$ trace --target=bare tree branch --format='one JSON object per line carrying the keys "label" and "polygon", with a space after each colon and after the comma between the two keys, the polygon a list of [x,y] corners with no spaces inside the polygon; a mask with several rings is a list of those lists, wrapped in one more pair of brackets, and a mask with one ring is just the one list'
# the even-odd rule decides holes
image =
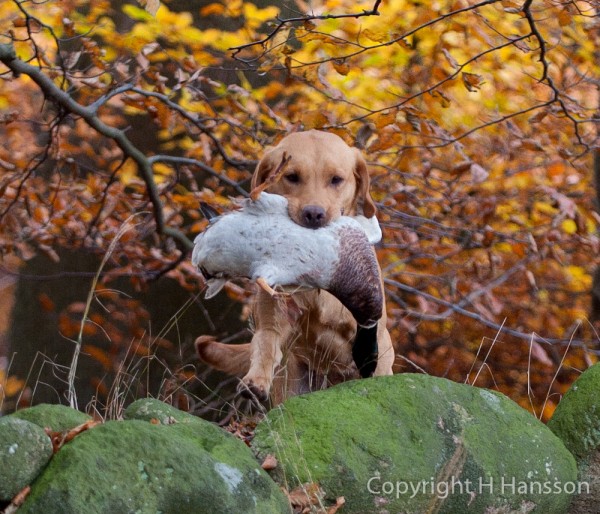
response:
{"label": "bare tree branch", "polygon": [[525,0],[522,10],[528,22],[531,34],[538,42],[540,54],[539,59],[542,65],[542,74],[539,81],[547,84],[553,92],[553,96],[552,103],[557,102],[560,106],[562,111],[567,118],[573,123],[574,131],[580,145],[584,147],[586,151],[590,148],[584,141],[579,131],[579,123],[569,111],[562,98],[561,91],[557,88],[549,74],[549,63],[547,59],[547,55],[546,42],[538,29],[533,15],[531,11],[531,7],[533,0]]}
{"label": "bare tree branch", "polygon": [[[389,279],[384,279],[385,284],[392,286],[409,293],[420,296],[440,305],[447,307],[448,311],[452,311],[463,316],[473,319],[482,324],[499,332],[507,334],[523,340],[540,342],[546,344],[565,344],[569,343],[575,347],[581,347],[594,354],[600,355],[600,350],[590,350],[590,341],[569,339],[568,340],[558,339],[549,339],[535,333],[526,333],[513,329],[504,326],[488,319],[474,312],[468,310],[459,305],[448,301],[412,287],[395,280]],[[419,319],[426,319],[439,320],[438,315],[432,317],[428,315],[407,309],[404,313]]]}
{"label": "bare tree branch", "polygon": [[[244,161],[237,160],[228,155],[218,138],[214,135],[212,131],[206,127],[198,116],[194,115],[187,111],[180,105],[171,100],[168,96],[156,92],[144,90],[137,87],[129,87],[128,90],[142,96],[155,98],[183,117],[186,120],[190,122],[213,141],[219,153],[227,164],[236,168],[250,170],[256,165],[256,161],[242,160]],[[228,180],[225,177],[217,173],[216,177],[225,182]],[[247,192],[242,193],[247,195]]]}
{"label": "bare tree branch", "polygon": [[231,57],[235,57],[244,49],[259,45],[263,46],[272,39],[284,28],[288,25],[301,22],[304,23],[316,20],[338,19],[347,18],[358,18],[368,16],[379,16],[380,14],[378,10],[382,0],[375,0],[372,10],[364,10],[360,13],[333,14],[315,15],[308,15],[280,20],[277,26],[264,38],[260,40],[228,49],[233,52]]}
{"label": "bare tree branch", "polygon": [[75,101],[69,94],[62,90],[47,76],[38,68],[18,59],[12,44],[1,44],[0,49],[0,62],[4,63],[17,77],[22,74],[29,76],[40,88],[46,97],[65,111],[79,116],[91,127],[104,136],[113,140],[125,154],[137,164],[138,171],[145,184],[150,201],[153,207],[153,213],[157,232],[175,239],[184,249],[191,249],[193,244],[186,235],[176,229],[166,226],[164,219],[163,207],[157,186],[153,177],[152,164],[146,156],[127,138],[125,131],[105,124],[97,115],[95,105],[91,108],[82,105]]}
{"label": "bare tree branch", "polygon": [[196,159],[184,157],[158,154],[148,157],[148,161],[152,164],[159,162],[166,162],[176,164],[183,164],[196,167],[215,177],[220,181],[236,190],[239,194],[247,197],[249,193],[236,182],[230,179],[224,175],[216,171],[215,169]]}
{"label": "bare tree branch", "polygon": [[538,42],[540,54],[539,61],[542,63],[543,69],[542,75],[539,80],[541,82],[546,81],[548,77],[548,73],[549,65],[546,59],[546,43],[538,29],[531,11],[531,5],[534,0],[526,0],[523,5],[522,10],[528,22],[531,32]]}

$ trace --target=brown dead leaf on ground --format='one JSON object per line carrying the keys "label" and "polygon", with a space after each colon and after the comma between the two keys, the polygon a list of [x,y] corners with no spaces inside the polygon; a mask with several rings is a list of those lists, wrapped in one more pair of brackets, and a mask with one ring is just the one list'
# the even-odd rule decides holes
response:
{"label": "brown dead leaf on ground", "polygon": [[101,423],[98,421],[90,420],[69,430],[67,431],[52,431],[49,429],[45,429],[46,433],[50,438],[53,446],[53,453],[57,453],[63,445],[69,442],[78,435],[87,430]]}
{"label": "brown dead leaf on ground", "polygon": [[262,469],[266,471],[269,471],[274,469],[278,466],[278,462],[274,455],[268,454],[263,461],[261,465]]}
{"label": "brown dead leaf on ground", "polygon": [[28,484],[27,486],[17,493],[10,503],[2,512],[2,514],[14,514],[24,502],[30,492],[31,488]]}

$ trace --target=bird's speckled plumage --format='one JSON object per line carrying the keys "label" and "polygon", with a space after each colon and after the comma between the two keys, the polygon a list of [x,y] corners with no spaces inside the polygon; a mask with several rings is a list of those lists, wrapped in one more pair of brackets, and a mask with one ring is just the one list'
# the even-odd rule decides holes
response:
{"label": "bird's speckled plumage", "polygon": [[376,259],[371,244],[379,240],[381,233],[376,219],[359,219],[343,216],[324,227],[315,230],[303,227],[293,222],[288,216],[287,201],[284,197],[263,192],[256,201],[244,200],[241,209],[216,218],[207,229],[196,238],[192,258],[192,263],[202,271],[208,283],[207,297],[214,295],[221,289],[227,279],[238,277],[245,277],[255,280],[262,277],[268,285],[274,288],[280,287],[317,288],[326,290],[338,298],[353,315],[360,326],[373,326],[382,315],[383,295]]}

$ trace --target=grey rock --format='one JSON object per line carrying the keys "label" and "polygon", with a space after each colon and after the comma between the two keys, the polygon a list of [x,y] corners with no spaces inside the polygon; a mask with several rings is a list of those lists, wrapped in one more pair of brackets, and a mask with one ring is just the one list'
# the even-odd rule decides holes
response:
{"label": "grey rock", "polygon": [[577,474],[574,458],[559,439],[541,422],[502,394],[429,376],[405,374],[344,383],[327,390],[292,398],[270,412],[258,426],[252,446],[261,458],[272,453],[280,463],[271,474],[281,484],[293,489],[301,484],[316,483],[324,490],[323,504],[330,505],[339,497],[345,497],[344,513],[401,513],[482,514],[518,512],[566,513]]}
{"label": "grey rock", "polygon": [[600,510],[600,376],[600,364],[596,364],[588,369],[576,380],[558,405],[548,425],[555,434],[562,439],[565,445],[575,456],[579,472],[579,482],[582,487],[581,492],[574,498],[569,513],[574,514],[597,514]]}
{"label": "grey rock", "polygon": [[53,404],[40,404],[35,406],[20,410],[10,415],[12,417],[27,420],[43,428],[47,428],[56,432],[67,431],[92,419],[89,415],[63,405]]}
{"label": "grey rock", "polygon": [[9,501],[26,486],[32,483],[48,462],[52,456],[52,445],[50,439],[42,428],[28,421],[11,417],[0,418],[0,500]]}
{"label": "grey rock", "polygon": [[19,514],[47,512],[59,512],[63,514],[100,513],[231,513],[289,513],[289,503],[281,491],[260,467],[247,446],[226,432],[203,420],[191,421],[190,416],[155,400],[141,400],[129,411],[129,415],[136,415],[136,410],[153,421],[130,419],[123,421],[109,421],[84,432],[62,447],[35,483]]}

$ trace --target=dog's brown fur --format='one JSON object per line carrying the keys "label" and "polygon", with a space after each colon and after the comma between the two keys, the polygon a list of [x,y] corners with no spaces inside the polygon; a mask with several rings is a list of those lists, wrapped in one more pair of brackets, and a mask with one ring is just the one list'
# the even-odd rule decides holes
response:
{"label": "dog's brown fur", "polygon": [[[264,290],[259,290],[254,305],[255,332],[250,344],[231,345],[220,343],[208,336],[201,336],[195,341],[199,358],[212,367],[233,375],[243,376],[239,391],[251,393],[261,399],[271,398],[272,404],[278,404],[290,396],[318,389],[359,376],[352,359],[351,346],[356,330],[356,322],[346,308],[332,295],[322,290],[313,290],[295,293],[287,299],[269,296]],[[369,177],[365,160],[357,149],[350,147],[336,135],[314,130],[287,135],[275,148],[267,152],[258,164],[252,180],[252,188],[260,185],[281,162],[284,152],[292,158],[281,179],[267,190],[287,197],[290,218],[298,224],[312,228],[323,226],[342,215],[353,215],[361,213],[370,218],[377,212],[369,191]],[[394,353],[389,333],[386,328],[385,307],[378,325],[379,356],[375,375],[391,375]]]}

